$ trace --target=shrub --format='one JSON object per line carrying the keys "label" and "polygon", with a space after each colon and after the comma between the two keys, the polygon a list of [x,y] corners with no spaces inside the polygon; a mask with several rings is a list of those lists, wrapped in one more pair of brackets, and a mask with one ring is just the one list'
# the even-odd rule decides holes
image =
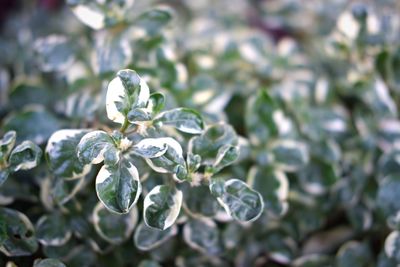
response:
{"label": "shrub", "polygon": [[399,3],[390,0],[367,4],[332,0],[325,3],[292,1],[151,1],[115,0],[99,1],[67,0],[65,5],[57,1],[39,1],[30,4],[21,2],[16,12],[2,21],[0,82],[0,266],[54,266],[293,266],[297,267],[332,266],[388,267],[400,265],[400,205],[396,199],[400,194],[400,124],[397,105],[400,98],[400,39]]}

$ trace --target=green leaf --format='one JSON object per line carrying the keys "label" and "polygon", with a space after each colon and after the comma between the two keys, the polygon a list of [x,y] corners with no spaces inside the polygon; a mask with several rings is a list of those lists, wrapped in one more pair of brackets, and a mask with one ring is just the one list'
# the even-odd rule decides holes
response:
{"label": "green leaf", "polygon": [[33,254],[38,248],[38,244],[35,237],[34,232],[34,228],[27,216],[15,210],[6,208],[0,208],[0,218],[2,218],[5,223],[7,231],[7,237],[3,243],[0,247],[0,251],[4,253],[7,257],[27,256]]}
{"label": "green leaf", "polygon": [[147,139],[143,139],[133,146],[131,150],[130,151],[134,154],[138,156],[140,156],[144,158],[153,158],[162,156],[167,150],[169,146],[167,142],[165,142],[166,138],[145,138]]}
{"label": "green leaf", "polygon": [[282,139],[273,143],[267,148],[272,153],[273,161],[276,165],[278,167],[285,171],[292,172],[290,171],[295,171],[301,168],[307,164],[309,160],[309,155],[307,147],[304,143],[292,140],[286,140]]}
{"label": "green leaf", "polygon": [[255,188],[262,195],[264,202],[266,211],[273,215],[277,217],[284,215],[288,209],[288,204],[289,184],[288,179],[284,172],[277,170],[273,170],[265,168],[257,167],[253,167],[250,171],[248,176],[247,181],[250,187]]}
{"label": "green leaf", "polygon": [[201,157],[203,165],[204,164],[210,165],[214,164],[215,158],[217,157],[219,149],[223,146],[231,145],[235,147],[238,143],[238,139],[236,134],[232,126],[222,123],[211,125],[206,128],[206,129],[200,136],[196,136],[191,139],[189,145],[189,152],[193,154],[197,154]]}
{"label": "green leaf", "polygon": [[82,137],[76,149],[79,160],[84,164],[90,164],[88,163],[96,164],[101,163],[104,159],[105,165],[115,165],[119,160],[120,155],[112,137],[103,131],[94,131],[86,134]]}
{"label": "green leaf", "polygon": [[98,203],[93,211],[92,217],[94,226],[96,231],[102,239],[112,244],[120,244],[130,237],[137,223],[138,219],[138,212],[136,207],[132,208],[129,213],[123,215],[112,213],[108,210],[100,203]]}
{"label": "green leaf", "polygon": [[117,123],[123,124],[127,118],[129,111],[130,111],[136,108],[145,108],[150,96],[149,89],[147,84],[136,72],[132,70],[127,69],[125,70],[120,70],[117,75],[109,84],[107,89],[106,102],[106,109],[108,118],[113,121]]}
{"label": "green leaf", "polygon": [[400,232],[398,231],[392,231],[387,237],[385,241],[384,248],[384,250],[388,258],[393,259],[398,263],[400,263]]}
{"label": "green leaf", "polygon": [[166,137],[168,138],[158,138],[158,142],[166,144],[168,148],[164,154],[158,157],[152,158],[145,158],[148,165],[155,171],[161,173],[170,173],[174,174],[174,179],[179,182],[181,182],[187,178],[187,170],[182,148],[178,142],[172,138]]}
{"label": "green leaf", "polygon": [[400,175],[396,174],[386,176],[379,186],[376,199],[377,206],[383,211],[383,214],[389,219],[393,219],[394,221],[398,221],[397,217],[400,210],[400,202],[398,201],[398,197],[400,193]]}
{"label": "green leaf", "polygon": [[21,142],[25,140],[30,140],[39,145],[44,144],[54,131],[55,132],[61,128],[61,124],[59,120],[51,113],[45,110],[42,106],[36,105],[31,105],[33,106],[28,106],[21,111],[10,115],[4,120],[3,130],[8,131],[13,130],[18,132],[17,142]]}
{"label": "green leaf", "polygon": [[200,114],[194,110],[186,108],[177,108],[175,109],[169,110],[161,113],[154,118],[154,124],[160,127],[167,126],[173,127],[183,132],[191,134],[199,134],[203,132],[204,126],[203,120]]}
{"label": "green leaf", "polygon": [[367,266],[373,261],[372,256],[370,249],[367,244],[360,243],[355,241],[350,241],[341,246],[336,256],[336,266],[344,267],[361,266]]}
{"label": "green leaf", "polygon": [[57,259],[37,259],[39,260],[35,260],[33,267],[66,267],[66,265],[62,263],[62,262]]}
{"label": "green leaf", "polygon": [[[223,188],[223,191],[217,199],[218,201],[228,214],[234,219],[239,221],[248,222],[256,220],[261,214],[264,208],[264,202],[262,196],[256,191],[249,188],[247,184],[242,181],[238,179],[231,179],[226,181]],[[211,183],[210,188],[211,192],[215,191],[213,188],[215,184]]]}
{"label": "green leaf", "polygon": [[246,128],[250,139],[253,144],[258,145],[265,143],[272,137],[275,137],[279,135],[279,129],[277,120],[279,116],[278,115],[280,111],[277,104],[271,97],[266,90],[260,90],[257,94],[249,98],[247,102],[245,116]]}
{"label": "green leaf", "polygon": [[14,131],[9,131],[5,133],[3,137],[0,141],[0,162],[2,161],[6,161],[11,151],[15,144],[16,138],[16,132]]}
{"label": "green leaf", "polygon": [[136,108],[131,110],[130,110],[128,114],[127,115],[129,122],[134,123],[145,121],[150,121],[152,117],[150,111],[144,108]]}
{"label": "green leaf", "polygon": [[173,16],[172,15],[172,10],[169,8],[165,6],[159,6],[140,15],[135,21],[135,26],[137,26],[143,28],[146,32],[146,34],[153,37],[153,36],[157,35],[161,32],[162,28],[166,26],[171,20]]}
{"label": "green leaf", "polygon": [[164,108],[165,104],[165,95],[161,93],[157,92],[150,94],[149,100],[146,108],[152,112],[152,114],[157,114]]}
{"label": "green leaf", "polygon": [[135,245],[139,250],[146,251],[152,250],[160,246],[177,234],[178,232],[177,226],[173,225],[171,227],[164,230],[155,229],[147,226],[143,221],[138,227],[135,232],[133,240]]}
{"label": "green leaf", "polygon": [[73,63],[74,59],[74,54],[73,44],[65,36],[57,35],[49,35],[49,36],[42,38],[36,40],[33,45],[36,55],[35,59],[36,59],[41,70],[45,72],[59,71],[63,71],[67,69]]}
{"label": "green leaf", "polygon": [[218,153],[214,163],[213,162],[212,171],[214,173],[218,172],[225,167],[232,164],[233,163],[238,159],[239,155],[239,146],[226,145],[219,148]]}
{"label": "green leaf", "polygon": [[182,202],[182,192],[172,187],[165,185],[160,185],[153,188],[146,196],[144,200],[144,205],[143,214],[144,220],[147,226],[157,229],[164,230],[170,227],[174,223],[178,216],[181,208]]}
{"label": "green leaf", "polygon": [[116,166],[108,166],[104,165],[100,170],[96,178],[96,190],[98,197],[105,207],[111,211],[119,214],[126,213],[135,205],[141,193],[142,187],[139,178],[138,171],[134,165],[123,158]]}
{"label": "green leaf", "polygon": [[185,225],[183,231],[183,237],[185,241],[190,247],[203,253],[211,255],[215,255],[222,252],[222,244],[217,226],[213,220],[206,218],[190,219]]}
{"label": "green leaf", "polygon": [[161,265],[159,265],[156,261],[148,260],[144,260],[140,262],[138,267],[161,267]]}
{"label": "green leaf", "polygon": [[311,254],[313,255],[308,255],[302,256],[298,258],[293,261],[293,267],[319,267],[324,266],[328,267],[329,266],[333,266],[332,261],[329,256],[325,255]]}
{"label": "green leaf", "polygon": [[201,217],[212,217],[217,213],[219,209],[219,205],[215,198],[211,195],[210,191],[207,186],[199,185],[201,186],[192,187],[187,184],[187,186],[183,187],[183,192],[184,200],[183,204],[189,209],[191,213],[197,215]]}
{"label": "green leaf", "polygon": [[89,164],[84,164],[79,160],[76,152],[76,148],[84,135],[88,133],[88,130],[77,130],[70,129],[66,130],[61,130],[54,133],[50,138],[46,147],[46,157],[50,168],[55,176],[65,179],[71,179],[80,178],[86,175],[91,169]]}
{"label": "green leaf", "polygon": [[59,246],[63,245],[68,242],[71,237],[72,233],[68,230],[66,221],[62,214],[57,212],[51,213],[53,214],[43,216],[37,221],[35,229],[36,229],[36,235],[38,240],[42,245],[47,246]]}
{"label": "green leaf", "polygon": [[9,175],[10,174],[9,169],[2,169],[4,170],[0,170],[0,186],[6,181]]}
{"label": "green leaf", "polygon": [[30,141],[25,141],[14,148],[10,155],[9,160],[9,166],[11,170],[15,172],[19,170],[28,170],[33,168],[37,166],[41,160],[42,152],[40,148],[37,145]]}

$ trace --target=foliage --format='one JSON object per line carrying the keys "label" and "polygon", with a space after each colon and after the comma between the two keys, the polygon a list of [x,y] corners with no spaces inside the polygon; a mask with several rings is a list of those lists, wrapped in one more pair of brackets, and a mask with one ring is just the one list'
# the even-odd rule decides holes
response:
{"label": "foliage", "polygon": [[217,1],[68,0],[55,9],[40,5],[41,1],[22,4],[18,11],[3,22],[0,43],[0,205],[0,266],[221,266],[333,266],[388,267],[400,265],[400,161],[400,122],[397,114],[400,97],[400,39],[399,2],[388,0],[368,4],[338,0],[326,1]]}

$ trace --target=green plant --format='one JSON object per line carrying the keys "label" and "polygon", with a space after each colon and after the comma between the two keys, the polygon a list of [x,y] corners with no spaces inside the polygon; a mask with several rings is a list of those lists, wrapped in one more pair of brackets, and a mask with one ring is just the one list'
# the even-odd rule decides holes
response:
{"label": "green plant", "polygon": [[0,220],[0,266],[180,266],[273,266],[393,267],[400,264],[399,205],[397,199],[400,193],[399,134],[400,66],[399,3],[389,0],[368,3],[324,2],[219,0],[213,1],[68,0],[57,9],[46,7],[50,1],[20,2],[20,9],[3,21],[0,43]]}

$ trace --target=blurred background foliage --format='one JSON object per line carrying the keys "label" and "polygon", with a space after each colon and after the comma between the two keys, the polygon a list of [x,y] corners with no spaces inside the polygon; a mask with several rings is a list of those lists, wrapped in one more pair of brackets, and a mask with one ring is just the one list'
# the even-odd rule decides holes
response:
{"label": "blurred background foliage", "polygon": [[[272,0],[172,0],[168,1],[120,0],[57,0],[9,1],[0,3],[0,119],[2,135],[11,130],[17,131],[17,143],[29,140],[44,148],[51,133],[64,128],[114,128],[105,115],[104,101],[107,84],[119,69],[132,68],[144,77],[153,91],[162,92],[167,96],[166,108],[181,106],[198,109],[208,123],[224,120],[229,122],[240,136],[240,160],[222,172],[222,176],[241,177],[263,195],[266,210],[254,223],[240,224],[223,215],[201,186],[185,200],[186,207],[200,219],[192,221],[182,214],[177,225],[165,232],[154,231],[133,219],[112,215],[98,207],[92,173],[79,180],[65,181],[49,172],[44,159],[36,169],[11,174],[0,188],[1,215],[0,222],[1,266],[31,266],[36,258],[55,258],[70,266],[279,266],[393,267],[400,265],[400,124],[398,110],[400,98],[400,4],[397,0],[357,1],[333,0],[328,1]],[[16,232],[11,244],[5,249],[2,222],[7,220],[15,222]],[[150,173],[144,187],[150,190],[161,178]],[[61,262],[35,261],[35,266],[55,266]],[[184,235],[186,227],[198,236]],[[93,214],[97,215],[97,224],[93,224]]]}

